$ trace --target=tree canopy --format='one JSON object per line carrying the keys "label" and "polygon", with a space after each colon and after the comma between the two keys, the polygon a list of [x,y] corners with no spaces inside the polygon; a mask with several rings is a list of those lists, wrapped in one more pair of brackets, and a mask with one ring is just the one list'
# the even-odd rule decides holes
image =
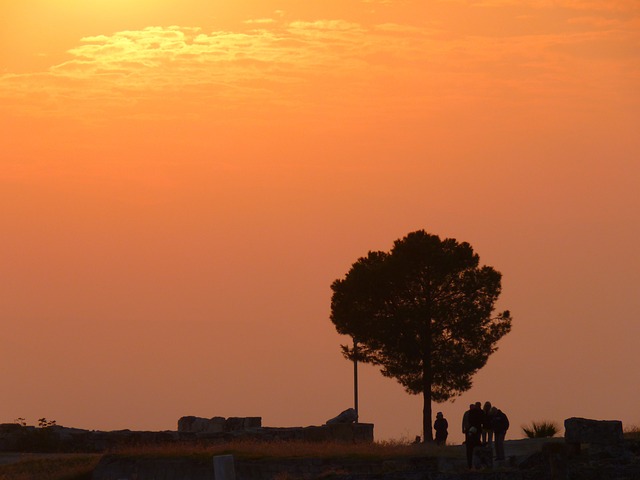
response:
{"label": "tree canopy", "polygon": [[479,257],[468,243],[439,237],[420,230],[395,241],[390,252],[370,252],[355,262],[344,278],[334,281],[332,285],[331,320],[339,333],[353,337],[355,347],[341,346],[346,358],[380,366],[382,375],[394,378],[411,394],[423,394],[423,432],[425,441],[433,439],[431,401],[442,402],[452,399],[471,388],[473,375],[485,365],[490,355],[497,350],[496,343],[511,329],[511,317],[508,310],[494,315],[495,304],[501,292],[501,274],[490,266],[479,266]]}

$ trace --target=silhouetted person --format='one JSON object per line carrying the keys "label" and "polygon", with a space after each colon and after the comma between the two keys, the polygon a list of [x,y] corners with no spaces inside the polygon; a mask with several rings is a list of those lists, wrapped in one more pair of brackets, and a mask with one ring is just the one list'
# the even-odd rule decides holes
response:
{"label": "silhouetted person", "polygon": [[469,406],[469,410],[464,413],[462,420],[462,433],[466,435],[467,432],[469,428],[469,412],[474,408],[474,404],[470,404]]}
{"label": "silhouetted person", "polygon": [[486,401],[483,407],[484,416],[482,434],[482,445],[489,444],[487,445],[492,446],[493,440],[493,431],[491,423],[492,416],[491,411],[492,406],[490,402]]}
{"label": "silhouetted person", "polygon": [[481,436],[484,414],[482,411],[481,407],[476,404],[472,404],[467,414],[466,412],[468,428],[465,433],[465,441],[468,467],[472,469],[473,452],[474,448],[481,445]]}
{"label": "silhouetted person", "polygon": [[[482,406],[481,402],[476,402],[475,405],[476,409],[480,411],[481,413],[482,418],[482,422],[484,425],[485,414],[482,408]],[[483,430],[480,430],[480,434],[481,432]]]}
{"label": "silhouetted person", "polygon": [[505,460],[504,443],[506,433],[509,427],[509,421],[507,416],[499,409],[492,407],[491,412],[492,418],[491,422],[495,437],[496,460]]}
{"label": "silhouetted person", "polygon": [[448,422],[443,416],[442,412],[437,412],[436,419],[434,423],[434,429],[436,433],[435,436],[435,440],[437,445],[445,445],[448,435]]}

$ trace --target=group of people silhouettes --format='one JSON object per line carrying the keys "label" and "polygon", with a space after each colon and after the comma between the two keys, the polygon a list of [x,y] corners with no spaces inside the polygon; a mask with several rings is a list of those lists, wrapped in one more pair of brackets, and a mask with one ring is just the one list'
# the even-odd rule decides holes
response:
{"label": "group of people silhouettes", "polygon": [[[470,405],[468,410],[464,413],[462,421],[462,432],[465,436],[465,442],[468,467],[473,468],[473,453],[475,448],[482,447],[490,449],[491,456],[495,447],[495,460],[505,460],[504,443],[505,436],[509,426],[509,420],[505,413],[493,406],[487,401],[483,406],[480,401]],[[441,412],[438,412],[434,424],[435,440],[438,445],[444,445],[448,436],[448,423]]]}
{"label": "group of people silhouettes", "polygon": [[465,412],[462,422],[462,431],[465,436],[465,442],[468,466],[472,469],[473,453],[474,449],[482,446],[495,447],[496,460],[505,460],[504,445],[504,441],[506,433],[509,427],[509,421],[507,416],[499,409],[493,406],[487,401],[483,406],[480,401],[470,405],[469,410]]}

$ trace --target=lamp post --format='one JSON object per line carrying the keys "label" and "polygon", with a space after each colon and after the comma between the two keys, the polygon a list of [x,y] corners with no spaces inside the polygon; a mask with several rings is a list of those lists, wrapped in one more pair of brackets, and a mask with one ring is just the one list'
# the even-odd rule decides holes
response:
{"label": "lamp post", "polygon": [[[357,342],[355,338],[353,340],[353,350],[354,354],[353,358],[354,370],[354,408],[356,412],[357,418],[359,420],[358,399],[358,361]],[[358,422],[358,420],[355,421]]]}

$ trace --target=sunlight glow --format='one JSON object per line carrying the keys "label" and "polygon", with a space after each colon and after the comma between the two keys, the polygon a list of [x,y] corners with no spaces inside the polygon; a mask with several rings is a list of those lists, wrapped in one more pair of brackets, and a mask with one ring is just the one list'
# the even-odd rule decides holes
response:
{"label": "sunlight glow", "polygon": [[[514,311],[514,329],[476,379],[470,394],[440,408],[457,425],[469,401],[488,400],[507,411],[514,426],[542,418],[614,418],[637,425],[640,370],[628,368],[638,358],[640,199],[638,193],[640,138],[640,1],[625,0],[0,0],[0,281],[2,376],[4,385],[0,424],[19,417],[56,419],[60,425],[94,429],[168,429],[181,416],[264,416],[266,426],[307,425],[325,421],[350,405],[352,370],[339,353],[342,340],[330,323],[330,286],[360,254],[390,249],[392,240],[419,229],[469,242],[503,274],[503,304]],[[376,424],[376,439],[414,439],[423,403],[372,368],[362,370],[362,420]],[[463,441],[458,428],[450,431],[453,442]]]}

